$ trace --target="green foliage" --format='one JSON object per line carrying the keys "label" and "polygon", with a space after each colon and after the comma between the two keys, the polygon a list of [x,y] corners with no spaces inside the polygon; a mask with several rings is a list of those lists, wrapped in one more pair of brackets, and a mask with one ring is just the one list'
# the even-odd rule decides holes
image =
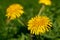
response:
{"label": "green foliage", "polygon": [[50,6],[46,6],[45,10],[42,15],[45,15],[51,18],[53,23],[53,26],[50,31],[44,34],[36,36],[37,35],[32,35],[32,37],[30,33],[27,29],[27,26],[23,26],[20,24],[18,24],[20,23],[16,20],[11,21],[7,26],[6,23],[6,15],[5,17],[7,7],[12,4],[17,3],[21,4],[24,8],[24,14],[20,17],[20,21],[21,19],[26,25],[28,21],[28,20],[33,17],[37,15],[39,11],[40,7],[41,9],[41,4],[38,3],[38,0],[0,0],[0,40],[60,40],[60,0],[50,0],[52,1],[52,5]]}

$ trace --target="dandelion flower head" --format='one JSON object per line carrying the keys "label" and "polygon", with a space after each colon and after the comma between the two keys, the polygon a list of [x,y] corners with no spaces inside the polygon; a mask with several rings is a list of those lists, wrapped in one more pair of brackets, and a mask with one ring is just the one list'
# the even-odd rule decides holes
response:
{"label": "dandelion flower head", "polygon": [[33,18],[30,18],[32,19],[28,21],[28,30],[30,30],[30,33],[33,34],[37,35],[42,34],[49,31],[49,29],[53,26],[50,24],[52,24],[51,20],[46,16],[37,16]]}
{"label": "dandelion flower head", "polygon": [[9,6],[6,11],[6,15],[8,19],[12,20],[16,18],[18,18],[24,13],[23,8],[20,4],[13,4]]}
{"label": "dandelion flower head", "polygon": [[39,0],[39,3],[41,3],[45,5],[51,5],[51,0]]}

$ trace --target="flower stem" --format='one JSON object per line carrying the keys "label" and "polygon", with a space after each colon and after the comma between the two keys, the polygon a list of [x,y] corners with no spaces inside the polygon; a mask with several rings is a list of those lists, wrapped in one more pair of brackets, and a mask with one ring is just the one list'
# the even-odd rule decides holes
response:
{"label": "flower stem", "polygon": [[19,19],[16,20],[23,26],[25,26],[25,24]]}
{"label": "flower stem", "polygon": [[45,8],[45,6],[43,4],[38,14],[38,16],[40,16],[44,10]]}
{"label": "flower stem", "polygon": [[8,25],[9,24],[11,20],[7,19],[6,21],[6,25]]}

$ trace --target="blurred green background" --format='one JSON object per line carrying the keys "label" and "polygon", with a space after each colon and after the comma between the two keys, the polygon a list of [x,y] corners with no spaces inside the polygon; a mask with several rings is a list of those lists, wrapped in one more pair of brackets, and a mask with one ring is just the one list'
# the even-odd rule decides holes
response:
{"label": "blurred green background", "polygon": [[27,29],[27,26],[25,26],[25,27],[20,24],[19,23],[17,20],[13,20],[8,24],[10,25],[6,25],[6,15],[5,17],[7,7],[12,4],[16,3],[21,4],[24,8],[24,13],[21,17],[20,20],[21,20],[25,23],[27,23],[29,19],[37,15],[39,11],[39,9],[40,9],[42,5],[38,3],[38,0],[0,0],[0,40],[60,40],[60,0],[50,0],[52,1],[52,5],[50,6],[46,6],[45,8],[45,12],[44,10],[43,15],[45,15],[51,18],[53,23],[53,25],[50,31],[47,33],[40,35],[31,35]]}

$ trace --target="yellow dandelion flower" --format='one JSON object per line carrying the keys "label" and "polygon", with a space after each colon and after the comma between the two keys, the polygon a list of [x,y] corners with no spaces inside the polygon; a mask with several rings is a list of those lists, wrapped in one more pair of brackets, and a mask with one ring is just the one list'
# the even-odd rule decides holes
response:
{"label": "yellow dandelion flower", "polygon": [[49,0],[39,0],[39,4],[40,3],[47,5],[51,5],[51,1]]}
{"label": "yellow dandelion flower", "polygon": [[33,18],[30,18],[32,19],[28,21],[28,30],[30,30],[31,34],[33,34],[38,35],[46,32],[50,30],[49,29],[53,26],[50,24],[52,24],[51,20],[46,16],[37,16]]}
{"label": "yellow dandelion flower", "polygon": [[12,20],[16,18],[18,18],[24,13],[23,8],[20,4],[13,4],[8,7],[6,12],[8,13],[6,15],[8,19]]}

